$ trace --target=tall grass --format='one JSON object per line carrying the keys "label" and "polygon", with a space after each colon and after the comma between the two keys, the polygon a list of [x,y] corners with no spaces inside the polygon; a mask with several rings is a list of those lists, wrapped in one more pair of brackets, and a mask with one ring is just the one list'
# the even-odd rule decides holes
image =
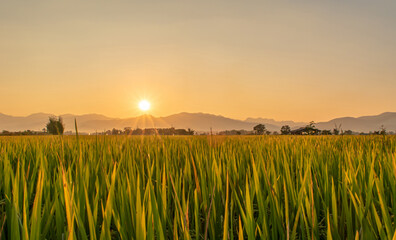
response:
{"label": "tall grass", "polygon": [[74,137],[0,137],[0,238],[9,239],[220,239],[395,239],[396,191],[396,138],[389,136],[321,136],[305,137],[283,136],[237,137],[142,137],[122,136]]}

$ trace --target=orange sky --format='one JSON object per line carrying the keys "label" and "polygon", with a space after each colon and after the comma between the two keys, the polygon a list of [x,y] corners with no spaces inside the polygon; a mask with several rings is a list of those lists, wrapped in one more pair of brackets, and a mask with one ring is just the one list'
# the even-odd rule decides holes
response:
{"label": "orange sky", "polygon": [[239,119],[250,117],[265,117],[279,120],[320,121],[342,116],[372,115],[387,111],[396,111],[396,14],[396,1],[370,1],[366,0],[336,1],[255,1],[244,2],[238,1],[146,1],[140,4],[129,1],[47,1],[39,0],[33,2],[1,1],[0,7],[0,112],[12,115],[26,115],[37,112],[44,112],[57,114],[70,113],[78,114],[97,113],[113,117],[129,117],[141,114],[137,108],[138,101],[144,97],[152,103],[151,115],[162,116],[183,112],[206,112]]}

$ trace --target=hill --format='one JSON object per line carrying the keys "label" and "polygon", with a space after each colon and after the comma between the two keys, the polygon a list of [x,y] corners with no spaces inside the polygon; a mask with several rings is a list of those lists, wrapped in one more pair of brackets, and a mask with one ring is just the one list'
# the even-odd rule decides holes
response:
{"label": "hill", "polygon": [[273,119],[265,118],[248,118],[244,121],[246,122],[257,123],[265,124],[265,125],[269,124],[277,126],[279,130],[282,126],[286,125],[288,125],[292,128],[296,128],[303,127],[309,124],[310,123],[303,122],[285,121],[277,121]]}
{"label": "hill", "polygon": [[[112,118],[97,114],[91,114],[79,115],[67,114],[61,115],[65,124],[65,131],[74,131],[74,119],[77,119],[79,131],[84,132],[91,132],[115,129],[122,129],[126,127],[137,128],[167,128],[172,127],[185,129],[190,128],[196,131],[203,131],[208,132],[211,128],[214,132],[234,129],[239,130],[252,130],[254,126],[260,123],[264,124],[269,131],[279,131],[282,126],[287,124],[292,128],[297,128],[308,124],[303,122],[283,121],[278,121],[266,118],[248,118],[245,120],[237,120],[218,115],[203,113],[188,113],[184,112],[163,117],[156,117],[149,115],[145,115],[129,118]],[[350,117],[337,118],[326,122],[320,122],[315,125],[320,129],[332,129],[336,126],[341,125],[342,130],[352,130],[358,132],[366,132],[379,130],[382,125],[389,131],[396,131],[396,113],[387,112],[373,116],[365,116],[356,118]],[[5,115],[0,113],[0,131],[4,130],[13,131],[34,130],[39,131],[43,129],[48,121],[48,118],[53,114],[43,113],[36,113],[25,117]]]}
{"label": "hill", "polygon": [[[191,128],[197,131],[204,131],[208,132],[212,128],[213,132],[234,129],[240,129],[251,130],[258,123],[254,123],[237,120],[217,115],[201,113],[184,113],[186,112],[163,117],[156,117],[149,115],[144,115],[136,117],[123,119],[119,118],[111,118],[101,115],[95,114],[77,115],[69,114],[61,115],[65,124],[65,131],[74,131],[74,119],[77,120],[79,131],[84,132],[91,132],[109,130],[114,128],[118,129],[122,129],[126,127],[137,128],[167,128],[171,127],[188,129],[186,128]],[[13,131],[20,131],[29,129],[38,131],[43,129],[48,121],[48,118],[53,114],[43,113],[37,113],[24,117],[18,117],[1,114],[0,117],[0,131],[4,130]],[[266,126],[268,130],[273,131],[278,130],[277,125],[267,124]]]}
{"label": "hill", "polygon": [[396,112],[386,112],[378,115],[368,116],[356,117],[358,118],[350,117],[337,118],[326,122],[320,122],[315,125],[320,129],[333,129],[337,124],[337,126],[341,125],[341,129],[346,130],[352,130],[356,132],[363,132],[378,131],[382,125],[389,131],[396,131]]}

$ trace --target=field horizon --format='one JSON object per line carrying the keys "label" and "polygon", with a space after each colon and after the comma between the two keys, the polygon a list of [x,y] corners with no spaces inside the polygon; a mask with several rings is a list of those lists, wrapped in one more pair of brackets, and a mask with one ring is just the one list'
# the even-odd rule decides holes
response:
{"label": "field horizon", "polygon": [[[190,128],[200,132],[218,131],[233,130],[251,130],[256,124],[264,124],[269,131],[279,131],[282,126],[288,125],[293,129],[304,127],[310,122],[297,122],[290,120],[282,120],[280,121],[269,118],[258,117],[256,118],[249,117],[244,120],[234,119],[218,115],[206,113],[194,113],[182,112],[163,117],[155,117],[147,113],[136,117],[126,118],[125,119],[108,117],[104,115],[91,113],[82,115],[64,114],[59,115],[64,121],[66,131],[74,131],[74,121],[77,120],[81,132],[93,133],[97,131],[104,131],[114,129],[124,129],[125,127],[138,128],[167,128],[171,127],[188,129]],[[328,121],[315,123],[318,128],[322,130],[326,129],[331,130],[341,125],[344,130],[351,130],[355,132],[362,132],[379,131],[381,127],[385,128],[389,131],[396,131],[396,112],[386,112],[376,115],[353,117],[340,117],[332,119]],[[13,116],[0,113],[0,130],[15,131],[33,130],[40,131],[44,128],[50,116],[55,116],[54,114],[42,113],[37,113],[22,117]]]}

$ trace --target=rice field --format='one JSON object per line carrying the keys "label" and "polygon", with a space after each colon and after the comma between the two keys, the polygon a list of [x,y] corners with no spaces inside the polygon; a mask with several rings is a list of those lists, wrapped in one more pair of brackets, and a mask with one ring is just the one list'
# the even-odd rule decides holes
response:
{"label": "rice field", "polygon": [[332,239],[395,239],[396,193],[396,136],[241,136],[237,137],[207,136],[175,137],[133,136],[38,136],[32,137],[0,137],[0,239]]}

